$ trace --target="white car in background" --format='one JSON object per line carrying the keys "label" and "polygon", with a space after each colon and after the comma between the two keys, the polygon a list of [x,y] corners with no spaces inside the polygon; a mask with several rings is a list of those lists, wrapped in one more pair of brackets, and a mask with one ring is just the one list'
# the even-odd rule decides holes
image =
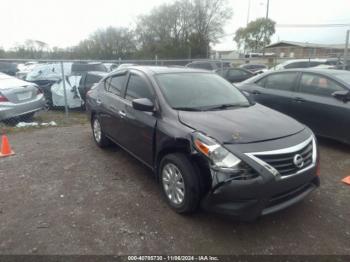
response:
{"label": "white car in background", "polygon": [[294,60],[289,60],[279,64],[274,67],[271,68],[271,70],[278,70],[289,69],[302,68],[306,68],[315,67],[319,65],[324,64],[324,61],[317,59],[296,59]]}

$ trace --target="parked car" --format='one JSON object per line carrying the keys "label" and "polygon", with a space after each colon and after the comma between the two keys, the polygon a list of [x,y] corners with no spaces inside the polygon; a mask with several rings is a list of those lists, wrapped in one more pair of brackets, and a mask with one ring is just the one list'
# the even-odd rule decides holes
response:
{"label": "parked car", "polygon": [[24,80],[25,80],[27,75],[36,67],[40,65],[39,63],[34,61],[30,61],[23,64],[20,64],[17,66],[18,70],[16,73],[16,77],[21,79]]}
{"label": "parked car", "polygon": [[0,73],[0,121],[16,118],[20,117],[26,119],[30,118],[38,111],[45,107],[45,100],[43,95],[35,84],[27,82],[5,74]]}
{"label": "parked car", "polygon": [[106,68],[107,68],[107,72],[110,72],[116,69],[117,69],[118,65],[119,64],[111,63],[103,63]]}
{"label": "parked car", "polygon": [[325,63],[326,62],[325,60],[313,59],[296,59],[294,60],[289,60],[277,65],[271,69],[274,70],[293,69],[300,68],[306,68],[315,67]]}
{"label": "parked car", "polygon": [[15,63],[5,62],[0,62],[0,72],[8,75],[15,76],[17,71],[18,71],[17,66]]}
{"label": "parked car", "polygon": [[257,102],[286,114],[287,114],[310,127],[317,135],[330,138],[350,144],[350,72],[346,71],[327,69],[294,69],[268,73],[249,79],[241,84],[239,88],[244,91],[250,93],[251,97]]}
{"label": "parked car", "polygon": [[224,62],[212,60],[207,60],[209,61],[195,61],[186,65],[185,67],[192,68],[208,70],[212,71],[215,70],[222,68],[226,68],[231,66],[230,62]]}
{"label": "parked car", "polygon": [[250,71],[254,73],[257,72],[265,70],[269,69],[268,68],[266,65],[260,64],[256,64],[246,63],[248,64],[243,64],[239,66],[239,67]]}
{"label": "parked car", "polygon": [[86,72],[93,71],[104,72],[108,72],[108,70],[103,63],[97,62],[89,62],[85,63],[81,62],[74,62],[76,63],[72,63],[71,74],[72,75],[80,75],[85,73]]}
{"label": "parked car", "polygon": [[106,72],[102,72],[90,71],[92,72],[87,72],[84,74],[82,76],[80,80],[79,87],[78,87],[81,98],[85,101],[86,99],[86,93],[91,89],[93,85],[99,82],[103,77],[107,75],[107,73]]}
{"label": "parked car", "polygon": [[244,219],[251,219],[283,209],[299,201],[305,197],[319,185],[317,144],[312,131],[292,118],[259,104],[255,104],[227,81],[213,72],[203,70],[160,67],[132,67],[125,70],[117,70],[107,76],[87,93],[87,110],[91,125],[94,139],[98,146],[105,147],[112,141],[130,153],[151,169],[160,183],[165,198],[170,207],[179,213],[187,213],[195,211],[199,205],[208,210],[232,215]]}
{"label": "parked car", "polygon": [[[62,78],[61,63],[44,64],[36,67],[26,76],[26,80],[37,84],[45,96],[49,107],[60,107],[65,106],[64,93],[64,84],[66,85],[68,108],[79,108],[83,106],[84,102],[78,89],[81,78],[83,78],[86,73],[90,71],[106,73],[107,71],[106,67],[101,63],[77,63],[65,62],[63,65],[65,77],[66,78],[63,83]],[[54,87],[54,94],[52,91]]]}
{"label": "parked car", "polygon": [[121,64],[115,69],[124,69],[132,66],[136,66],[136,64],[128,63],[123,63],[125,64]]}
{"label": "parked car", "polygon": [[254,73],[248,70],[241,68],[224,68],[226,69],[221,69],[215,70],[216,73],[223,77],[227,80],[232,83],[236,83],[241,82],[255,75]]}

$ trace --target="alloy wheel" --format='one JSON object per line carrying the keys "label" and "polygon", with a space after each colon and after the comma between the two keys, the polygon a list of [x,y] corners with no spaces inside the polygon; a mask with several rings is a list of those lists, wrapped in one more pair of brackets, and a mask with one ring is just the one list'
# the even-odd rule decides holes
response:
{"label": "alloy wheel", "polygon": [[185,198],[185,186],[183,177],[178,167],[172,163],[168,163],[163,167],[162,174],[162,182],[164,190],[165,193],[169,201],[175,205],[181,205],[183,202]]}

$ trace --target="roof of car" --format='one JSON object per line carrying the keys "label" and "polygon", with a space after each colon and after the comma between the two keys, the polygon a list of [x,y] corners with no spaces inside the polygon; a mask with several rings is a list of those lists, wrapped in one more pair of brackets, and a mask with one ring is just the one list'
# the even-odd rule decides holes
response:
{"label": "roof of car", "polygon": [[142,71],[149,74],[157,74],[176,73],[180,73],[197,72],[201,72],[210,73],[210,71],[206,70],[190,68],[182,67],[176,67],[158,66],[132,66],[127,68],[128,69],[134,69]]}
{"label": "roof of car", "polygon": [[331,75],[338,74],[350,74],[350,72],[345,70],[328,69],[324,68],[319,68],[316,67],[312,68],[302,68],[288,69],[276,71],[272,71],[275,72],[291,71],[308,72],[318,73]]}

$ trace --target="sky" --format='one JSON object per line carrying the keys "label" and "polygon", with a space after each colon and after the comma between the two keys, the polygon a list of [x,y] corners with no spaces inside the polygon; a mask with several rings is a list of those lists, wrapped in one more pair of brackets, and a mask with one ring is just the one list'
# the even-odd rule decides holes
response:
{"label": "sky", "polygon": [[[81,40],[88,37],[95,30],[109,26],[117,26],[131,27],[135,26],[137,15],[146,14],[154,7],[166,2],[172,2],[173,0],[71,0],[1,0],[0,19],[0,47],[7,49],[12,47],[17,43],[21,43],[28,39],[33,39],[46,42],[51,46],[65,47],[75,45]],[[350,24],[350,0],[270,0],[269,17],[279,25],[288,24]],[[236,47],[233,41],[234,33],[239,27],[245,26],[247,22],[266,15],[266,4],[267,0],[227,0],[234,13],[232,18],[225,27],[226,37],[219,39],[220,43],[213,47],[217,50],[232,50]],[[277,26],[272,41],[284,40],[328,44],[337,44],[344,43],[346,31],[350,27],[308,28],[287,28]],[[250,11],[248,16],[249,1],[250,1]]]}

